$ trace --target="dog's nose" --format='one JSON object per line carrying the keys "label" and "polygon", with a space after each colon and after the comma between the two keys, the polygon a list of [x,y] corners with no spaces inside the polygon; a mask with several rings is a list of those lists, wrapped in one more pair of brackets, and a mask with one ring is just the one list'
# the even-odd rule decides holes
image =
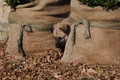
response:
{"label": "dog's nose", "polygon": [[58,44],[55,45],[57,46],[55,47],[60,48],[60,45]]}

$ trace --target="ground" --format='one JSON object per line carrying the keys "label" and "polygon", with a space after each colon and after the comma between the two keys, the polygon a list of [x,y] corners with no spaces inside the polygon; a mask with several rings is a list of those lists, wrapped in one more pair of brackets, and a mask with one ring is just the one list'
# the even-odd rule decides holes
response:
{"label": "ground", "polygon": [[6,47],[7,39],[3,41],[0,41],[0,80],[120,80],[120,65],[112,65],[112,64],[108,66],[109,65],[99,65],[101,64],[87,65],[80,63],[82,62],[76,63],[64,63],[60,61],[61,56],[60,52],[54,51],[56,50],[51,49],[47,51],[45,51],[46,55],[42,56],[39,57],[39,58],[28,56],[24,57],[20,59],[13,56],[8,53],[5,52]]}

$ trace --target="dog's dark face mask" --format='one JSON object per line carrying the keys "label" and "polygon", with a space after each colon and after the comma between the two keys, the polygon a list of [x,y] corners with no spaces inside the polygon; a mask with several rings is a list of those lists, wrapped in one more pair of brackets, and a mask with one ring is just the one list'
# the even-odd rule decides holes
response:
{"label": "dog's dark face mask", "polygon": [[65,39],[65,35],[64,37],[55,38],[56,42],[56,47],[62,49],[60,50],[64,52],[65,45],[67,40]]}
{"label": "dog's dark face mask", "polygon": [[70,33],[70,29],[69,25],[65,24],[58,24],[54,26],[53,33],[54,36],[56,41],[56,44],[55,44],[57,48],[60,48],[63,53],[64,51],[65,46],[69,33]]}

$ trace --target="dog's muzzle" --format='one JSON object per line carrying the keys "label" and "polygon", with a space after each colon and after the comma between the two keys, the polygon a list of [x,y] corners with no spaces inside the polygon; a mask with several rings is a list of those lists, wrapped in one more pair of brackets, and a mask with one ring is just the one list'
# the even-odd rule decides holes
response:
{"label": "dog's muzzle", "polygon": [[59,48],[63,47],[65,46],[58,43],[56,43],[56,47]]}
{"label": "dog's muzzle", "polygon": [[64,52],[65,44],[61,43],[56,43],[56,47],[61,49],[62,52]]}

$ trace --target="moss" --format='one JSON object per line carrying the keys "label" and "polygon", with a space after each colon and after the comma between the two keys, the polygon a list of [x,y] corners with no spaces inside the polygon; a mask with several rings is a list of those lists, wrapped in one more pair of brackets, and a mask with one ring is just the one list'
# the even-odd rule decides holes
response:
{"label": "moss", "polygon": [[9,36],[9,32],[5,31],[0,31],[0,40],[2,40]]}

